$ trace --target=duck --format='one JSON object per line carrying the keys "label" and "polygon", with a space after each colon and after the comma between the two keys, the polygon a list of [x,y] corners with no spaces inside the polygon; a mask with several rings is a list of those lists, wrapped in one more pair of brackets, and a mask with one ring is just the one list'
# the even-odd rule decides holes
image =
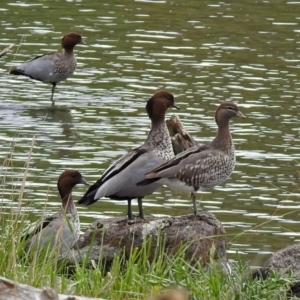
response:
{"label": "duck", "polygon": [[139,213],[138,217],[144,220],[144,215],[142,205],[142,199],[156,190],[161,187],[161,183],[155,183],[151,184],[146,187],[138,187],[136,183],[145,178],[144,174],[151,170],[162,163],[174,157],[174,153],[171,140],[165,121],[165,117],[166,111],[170,108],[174,108],[179,109],[172,94],[165,90],[159,90],[147,101],[146,108],[147,113],[151,121],[151,129],[143,145],[132,150],[127,153],[114,162],[103,174],[87,191],[79,201],[79,204],[89,205],[95,202],[99,199],[105,197],[115,200],[128,200],[127,212],[128,220],[134,220],[131,204],[131,200],[136,198],[138,202]]}
{"label": "duck", "polygon": [[209,144],[196,146],[190,148],[178,154],[168,161],[164,163],[145,174],[146,178],[137,183],[138,186],[146,186],[155,182],[160,182],[167,186],[172,190],[191,193],[194,215],[197,215],[196,192],[199,190],[206,190],[222,183],[229,178],[235,167],[236,160],[234,144],[230,130],[230,120],[235,117],[246,118],[235,103],[227,101],[220,104],[215,112],[215,121],[218,127],[216,136]]}
{"label": "duck", "polygon": [[41,251],[50,244],[52,249],[55,247],[59,254],[62,255],[65,253],[75,245],[79,238],[80,232],[80,222],[78,213],[72,197],[72,189],[78,184],[83,184],[87,185],[88,183],[83,177],[79,171],[70,169],[62,172],[57,181],[57,187],[62,201],[62,205],[56,213],[50,216],[47,216],[25,228],[21,239],[25,242],[24,252],[28,254],[37,250]]}
{"label": "duck", "polygon": [[81,35],[75,32],[71,32],[62,37],[61,45],[64,50],[61,52],[50,53],[38,56],[14,68],[10,72],[9,74],[26,76],[31,78],[37,80],[47,83],[51,83],[52,85],[51,101],[53,106],[56,104],[53,98],[56,86],[58,82],[65,80],[73,74],[76,68],[77,61],[73,51],[74,47],[78,44],[85,44],[85,42],[81,36]]}

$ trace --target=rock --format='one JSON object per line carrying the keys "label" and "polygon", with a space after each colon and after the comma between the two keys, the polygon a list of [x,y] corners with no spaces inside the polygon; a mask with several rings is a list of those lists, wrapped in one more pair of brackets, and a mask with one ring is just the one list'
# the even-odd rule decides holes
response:
{"label": "rock", "polygon": [[[34,300],[32,299],[39,300],[106,300],[102,298],[90,298],[81,296],[73,295],[69,295],[59,294],[53,289],[49,287],[44,288],[40,289],[24,284],[22,284],[0,276],[0,300]],[[178,290],[167,290],[162,292],[154,298],[150,298],[153,300],[188,300],[188,295],[187,291]],[[140,299],[146,299],[142,295]]]}
{"label": "rock", "polygon": [[0,276],[0,300],[34,300],[32,299],[39,300],[105,300],[101,298],[90,298],[79,296],[75,296],[59,294],[53,289],[49,287],[42,289],[35,288],[31,286],[23,284],[18,283]]}
{"label": "rock", "polygon": [[269,259],[264,266],[264,268],[266,268],[270,270],[279,270],[283,271],[292,270],[294,274],[298,274],[300,280],[300,244],[294,244],[280,250],[273,254]]}
{"label": "rock", "polygon": [[252,275],[253,278],[257,278],[268,279],[270,271],[274,271],[280,273],[282,277],[286,277],[289,272],[292,271],[294,276],[296,277],[297,281],[290,286],[289,294],[292,296],[300,297],[300,244],[295,244],[286,247],[274,253],[268,260],[263,267],[259,269],[254,271]]}
{"label": "rock", "polygon": [[75,261],[81,263],[88,259],[90,267],[94,263],[99,264],[99,257],[105,264],[105,270],[109,270],[115,254],[124,254],[127,259],[132,252],[132,248],[141,248],[144,242],[148,241],[151,245],[149,251],[149,261],[151,262],[155,256],[158,243],[161,245],[164,240],[165,246],[165,251],[168,256],[175,255],[180,249],[181,245],[187,245],[184,255],[186,259],[192,263],[199,262],[204,266],[207,266],[211,258],[213,248],[213,258],[217,259],[225,256],[226,252],[226,246],[225,231],[223,227],[213,214],[207,211],[200,211],[196,217],[193,214],[184,216],[159,218],[149,217],[145,220],[139,220],[129,223],[127,219],[122,218],[100,219],[96,221],[91,225],[80,239],[78,246],[78,250],[67,257],[68,265],[75,265]]}

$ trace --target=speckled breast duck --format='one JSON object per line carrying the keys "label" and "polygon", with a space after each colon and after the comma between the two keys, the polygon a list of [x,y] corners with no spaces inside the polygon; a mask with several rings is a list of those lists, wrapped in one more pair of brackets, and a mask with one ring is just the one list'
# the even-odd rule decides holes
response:
{"label": "speckled breast duck", "polygon": [[16,67],[10,71],[10,74],[17,75],[21,75],[29,77],[33,79],[52,84],[52,90],[51,97],[52,105],[56,104],[53,99],[55,88],[57,83],[65,80],[73,74],[76,68],[76,58],[73,51],[74,47],[78,44],[86,44],[79,33],[71,32],[63,37],[61,44],[64,51],[59,53],[50,53],[38,56]]}
{"label": "speckled breast duck", "polygon": [[191,193],[192,200],[193,204],[194,214],[197,214],[196,196],[195,194],[197,190],[206,190],[222,183],[230,176],[234,169],[236,161],[235,154],[235,149],[230,130],[229,125],[231,118],[236,117],[246,118],[239,109],[236,104],[229,102],[223,102],[217,109],[215,113],[215,120],[218,126],[217,136],[208,144],[190,148],[180,153],[167,162],[155,168],[146,174],[146,178],[138,183],[139,186],[142,186],[159,182],[166,185],[172,189]]}
{"label": "speckled breast duck", "polygon": [[129,152],[120,158],[104,172],[102,176],[95,184],[91,186],[78,203],[89,205],[104,197],[110,198],[116,200],[128,200],[128,218],[133,219],[131,204],[132,199],[138,199],[139,213],[139,218],[144,218],[142,206],[142,199],[147,195],[152,193],[159,188],[163,184],[156,182],[145,187],[137,186],[137,183],[145,178],[145,174],[163,162],[173,158],[174,154],[170,137],[165,122],[165,114],[168,108],[178,108],[174,101],[173,95],[166,91],[162,90],[155,93],[148,101],[146,106],[146,110],[151,120],[151,129],[146,140],[143,145]]}
{"label": "speckled breast duck", "polygon": [[23,239],[26,240],[24,252],[29,253],[33,251],[41,251],[50,245],[50,250],[54,249],[61,255],[73,247],[79,238],[80,232],[80,222],[77,210],[72,198],[72,190],[74,186],[81,183],[84,184],[88,184],[87,182],[77,170],[66,170],[59,176],[57,184],[58,190],[61,197],[62,205],[58,212],[50,216],[48,216],[39,221],[29,225],[23,232]]}

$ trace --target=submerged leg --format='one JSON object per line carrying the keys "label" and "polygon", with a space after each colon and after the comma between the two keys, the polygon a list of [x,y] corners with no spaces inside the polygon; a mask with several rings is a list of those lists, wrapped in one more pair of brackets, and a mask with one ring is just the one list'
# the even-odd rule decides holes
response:
{"label": "submerged leg", "polygon": [[196,198],[196,194],[197,193],[193,192],[191,193],[191,197],[193,205],[194,214],[196,217],[197,213],[197,207]]}
{"label": "submerged leg", "polygon": [[144,216],[142,204],[142,198],[138,198],[138,203],[139,213],[139,217],[140,219],[144,219]]}
{"label": "submerged leg", "polygon": [[55,89],[56,85],[56,83],[52,83],[52,88],[51,92],[52,92],[51,96],[52,106],[56,105],[55,104],[55,103],[53,99]]}
{"label": "submerged leg", "polygon": [[128,213],[127,211],[128,218],[129,220],[133,220],[133,215],[131,205],[131,199],[126,200],[128,201]]}

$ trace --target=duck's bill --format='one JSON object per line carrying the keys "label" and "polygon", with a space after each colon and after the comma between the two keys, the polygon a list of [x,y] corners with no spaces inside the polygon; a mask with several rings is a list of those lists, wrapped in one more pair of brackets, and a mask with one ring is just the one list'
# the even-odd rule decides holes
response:
{"label": "duck's bill", "polygon": [[245,120],[246,116],[240,111],[238,111],[236,115],[237,117],[244,118]]}
{"label": "duck's bill", "polygon": [[82,177],[80,182],[83,184],[88,185],[90,184],[83,178]]}
{"label": "duck's bill", "polygon": [[175,102],[173,106],[173,107],[177,109],[181,109],[180,108]]}

